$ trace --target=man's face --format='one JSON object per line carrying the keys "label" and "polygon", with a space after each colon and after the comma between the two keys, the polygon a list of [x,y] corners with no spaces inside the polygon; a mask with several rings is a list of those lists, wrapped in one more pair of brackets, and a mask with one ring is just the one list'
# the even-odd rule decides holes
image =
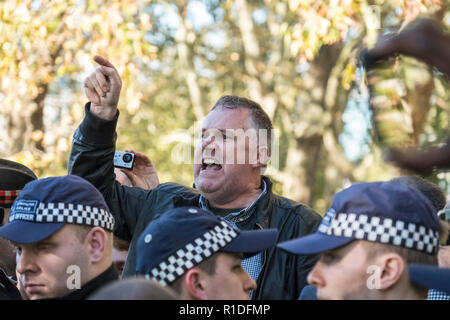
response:
{"label": "man's face", "polygon": [[127,257],[128,251],[124,250],[119,250],[113,247],[112,252],[112,262],[116,269],[119,274],[119,279],[121,279],[121,277],[126,259]]}
{"label": "man's face", "polygon": [[[211,111],[203,123],[201,142],[196,146],[194,165],[194,174],[195,184],[199,191],[208,199],[220,204],[230,202],[249,189],[248,183],[249,179],[254,173],[254,164],[256,163],[257,145],[256,135],[259,131],[252,128],[251,123],[252,123],[249,110],[241,108],[237,109],[232,109],[224,108]],[[250,134],[244,138],[244,133]]]}
{"label": "man's face", "polygon": [[9,276],[13,276],[15,273],[16,261],[14,248],[11,244],[9,240],[0,237],[0,268],[2,268],[5,273]]}
{"label": "man's face", "polygon": [[[15,254],[14,249],[9,240],[0,237],[0,267],[5,271],[7,275],[11,276],[15,274],[15,265],[16,267]],[[9,217],[11,209],[9,208],[0,208],[0,210],[3,210],[3,221],[0,222],[2,226],[7,224]]]}
{"label": "man's face", "polygon": [[438,265],[441,267],[446,268],[450,268],[450,245],[440,246],[438,253]]}
{"label": "man's face", "polygon": [[8,222],[11,210],[11,208],[3,208],[3,221],[2,219],[1,224],[2,226],[7,224]]}
{"label": "man's face", "polygon": [[206,274],[205,289],[206,295],[208,300],[249,300],[249,290],[256,290],[256,283],[246,272],[241,266],[242,260],[242,255],[238,254],[222,253],[217,253],[218,256],[216,262],[216,270],[214,274],[210,275]]}
{"label": "man's face", "polygon": [[308,283],[317,287],[317,299],[326,300],[369,299],[373,290],[370,290],[367,285],[367,280],[370,275],[366,272],[370,264],[370,260],[362,241],[354,241],[349,244],[339,248],[322,253],[319,260],[314,267],[308,276]]}
{"label": "man's face", "polygon": [[60,297],[72,292],[68,285],[68,278],[74,275],[73,271],[68,273],[68,267],[72,265],[78,266],[80,271],[80,282],[82,286],[88,280],[89,252],[89,245],[84,241],[82,242],[76,231],[77,226],[68,224],[64,226],[58,231],[51,236],[38,242],[30,244],[15,244],[17,251],[17,265],[16,269],[27,295],[32,300],[45,298]]}

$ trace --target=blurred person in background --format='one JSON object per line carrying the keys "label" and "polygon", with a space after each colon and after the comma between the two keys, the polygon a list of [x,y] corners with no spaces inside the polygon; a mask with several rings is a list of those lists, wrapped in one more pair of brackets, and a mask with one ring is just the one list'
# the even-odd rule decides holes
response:
{"label": "blurred person in background", "polygon": [[124,241],[114,236],[113,248],[112,255],[112,261],[115,268],[119,275],[119,279],[123,278],[122,277],[123,268],[126,260],[129,248],[129,242]]}
{"label": "blurred person in background", "polygon": [[[429,19],[418,18],[407,26],[404,30],[393,36],[378,42],[372,49],[367,51],[362,54],[362,61],[366,69],[369,70],[375,67],[377,63],[400,54],[413,57],[423,61],[430,65],[435,67],[441,72],[450,78],[450,34],[446,33],[443,27],[439,22]],[[397,166],[422,174],[427,174],[434,168],[446,170],[450,168],[450,139],[442,146],[429,149],[430,150],[408,149],[403,150],[397,149],[391,149],[386,154],[386,159],[393,162]]]}
{"label": "blurred person in background", "polygon": [[[24,187],[27,183],[36,179],[36,175],[27,167],[19,163],[4,159],[0,159],[0,226],[7,225],[13,203]],[[16,256],[14,248],[8,240],[0,237],[0,299],[4,300],[15,299],[20,299],[21,296],[16,288],[16,285],[20,290],[20,284],[16,280]]]}

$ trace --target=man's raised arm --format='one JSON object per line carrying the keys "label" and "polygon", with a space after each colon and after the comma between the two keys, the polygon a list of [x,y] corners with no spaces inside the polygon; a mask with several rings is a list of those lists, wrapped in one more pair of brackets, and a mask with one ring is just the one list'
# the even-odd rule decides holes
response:
{"label": "man's raised arm", "polygon": [[114,164],[114,158],[117,120],[119,115],[118,104],[122,82],[116,68],[107,60],[96,55],[94,59],[100,66],[92,74],[87,77],[84,83],[86,96],[89,100],[85,107],[85,117],[80,125],[74,133],[72,147],[69,162],[68,172],[82,177],[90,182],[102,193],[116,220],[116,234],[123,239],[131,238],[143,201],[127,201],[129,195],[136,199],[148,197],[148,192],[137,188],[123,188],[119,183],[115,183]]}

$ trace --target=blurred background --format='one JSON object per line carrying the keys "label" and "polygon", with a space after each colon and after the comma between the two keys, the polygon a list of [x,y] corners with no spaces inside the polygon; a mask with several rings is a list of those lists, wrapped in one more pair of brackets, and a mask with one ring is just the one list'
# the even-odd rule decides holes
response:
{"label": "blurred background", "polygon": [[[146,154],[156,167],[161,182],[175,181],[189,186],[193,184],[192,164],[175,162],[176,154],[187,150],[193,153],[194,124],[202,119],[221,96],[227,94],[245,96],[260,103],[272,119],[278,134],[279,152],[276,165],[269,167],[266,173],[273,179],[276,193],[307,204],[323,215],[331,201],[333,194],[353,182],[384,180],[406,173],[383,161],[383,152],[387,146],[436,146],[450,138],[450,82],[443,75],[414,59],[400,58],[384,70],[379,70],[380,78],[371,88],[370,100],[364,70],[359,66],[358,54],[365,47],[372,47],[380,35],[397,31],[418,16],[433,17],[450,29],[450,6],[446,0],[330,1],[270,0],[110,1],[38,1],[1,0],[0,5],[0,157],[20,162],[33,169],[40,178],[66,174],[73,132],[83,118],[85,99],[83,85],[84,78],[96,69],[93,55],[103,55],[116,66],[123,79],[118,130],[117,150],[132,149]],[[425,177],[438,184],[450,194],[450,173],[435,172]]]}

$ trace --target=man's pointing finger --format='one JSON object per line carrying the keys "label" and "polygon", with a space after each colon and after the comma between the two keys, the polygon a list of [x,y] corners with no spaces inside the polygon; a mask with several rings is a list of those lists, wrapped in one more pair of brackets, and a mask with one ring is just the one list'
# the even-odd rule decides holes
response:
{"label": "man's pointing finger", "polygon": [[110,68],[114,68],[115,69],[114,65],[112,64],[106,59],[100,56],[94,56],[94,61],[103,66],[110,67]]}

